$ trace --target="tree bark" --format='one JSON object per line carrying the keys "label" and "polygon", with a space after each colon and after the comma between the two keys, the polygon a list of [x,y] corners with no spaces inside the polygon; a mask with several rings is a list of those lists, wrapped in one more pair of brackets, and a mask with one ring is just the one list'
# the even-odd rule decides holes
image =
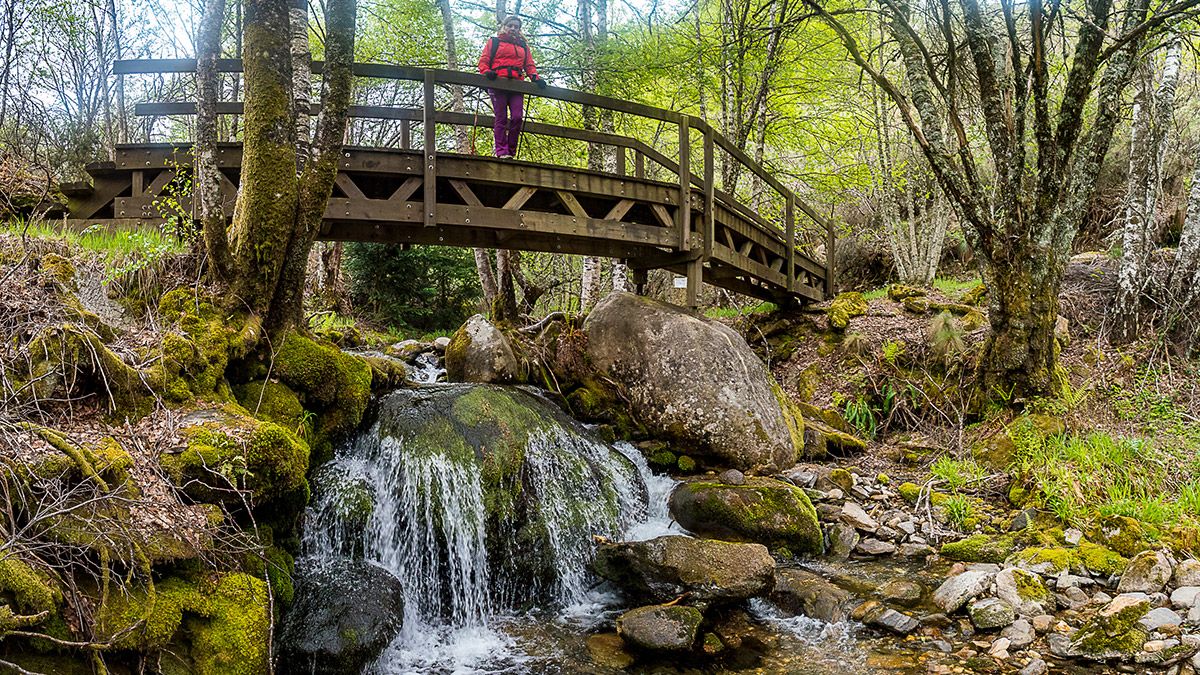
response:
{"label": "tree bark", "polygon": [[216,156],[218,119],[215,108],[219,97],[219,78],[215,64],[220,55],[220,34],[225,12],[225,0],[206,0],[196,38],[197,56],[197,128],[193,153],[194,181],[198,216],[211,274],[219,281],[228,281],[232,276],[233,260],[228,241],[226,217],[221,189],[222,177],[217,166]]}
{"label": "tree bark", "polygon": [[308,0],[292,0],[289,15],[291,39],[292,81],[293,103],[295,111],[297,147],[297,170],[303,170],[309,156],[312,133],[310,109],[311,99],[311,51],[309,46],[308,25]]}

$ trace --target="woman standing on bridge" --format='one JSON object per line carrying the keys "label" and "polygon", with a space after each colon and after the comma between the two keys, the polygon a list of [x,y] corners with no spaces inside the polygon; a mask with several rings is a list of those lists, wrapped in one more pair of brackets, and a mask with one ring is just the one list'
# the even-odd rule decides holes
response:
{"label": "woman standing on bridge", "polygon": [[[490,80],[495,80],[499,77],[522,80],[526,75],[542,89],[547,85],[539,76],[528,46],[521,32],[521,19],[514,15],[505,19],[496,35],[486,43],[478,64],[479,72]],[[519,137],[523,122],[523,94],[499,89],[489,89],[494,115],[494,154],[501,158],[513,158],[517,151]]]}

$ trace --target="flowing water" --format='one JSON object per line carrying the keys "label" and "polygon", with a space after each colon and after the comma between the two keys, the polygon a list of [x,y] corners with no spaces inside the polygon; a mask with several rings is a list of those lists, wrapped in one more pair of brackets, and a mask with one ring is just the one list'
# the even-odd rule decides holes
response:
{"label": "flowing water", "polygon": [[[404,582],[405,604],[403,628],[365,675],[421,673],[614,673],[592,664],[586,645],[587,635],[610,626],[627,604],[588,572],[596,535],[635,541],[684,532],[667,515],[668,497],[677,481],[653,473],[638,450],[627,444],[608,445],[540,399],[525,393],[507,390],[548,422],[529,432],[522,453],[520,488],[528,492],[530,510],[522,516],[537,521],[538,541],[513,541],[530,536],[514,522],[497,523],[490,507],[498,497],[478,453],[494,441],[485,435],[473,452],[463,452],[451,430],[432,442],[422,433],[432,417],[457,408],[450,405],[472,389],[461,385],[438,385],[393,393],[381,402],[378,420],[315,474],[316,497],[308,515],[303,544],[304,555],[363,557],[384,567]],[[854,625],[831,625],[805,618],[787,618],[766,601],[755,600],[749,608],[758,625],[760,650],[745,664],[729,659],[707,672],[761,672],[862,673],[877,665]],[[527,574],[545,563],[552,572],[548,577]]]}

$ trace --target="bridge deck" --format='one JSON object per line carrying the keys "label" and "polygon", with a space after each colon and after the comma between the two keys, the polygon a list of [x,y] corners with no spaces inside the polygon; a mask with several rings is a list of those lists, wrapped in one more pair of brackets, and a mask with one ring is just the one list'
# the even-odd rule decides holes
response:
{"label": "bridge deck", "polygon": [[[834,228],[779,180],[705,122],[676,112],[556,87],[537,89],[525,82],[490,82],[475,74],[370,63],[353,65],[357,77],[421,84],[421,107],[351,106],[350,117],[398,125],[399,148],[346,147],[319,237],[324,240],[482,247],[580,254],[625,259],[636,272],[662,267],[688,277],[688,302],[695,304],[701,281],[761,299],[822,301],[832,288],[832,266],[810,258],[802,244],[824,241],[831,253]],[[524,132],[611,148],[617,163],[613,172],[451,153],[439,148],[437,126],[491,128],[490,115],[440,109],[435,85],[451,88],[501,89],[651,120],[659,130],[675,126],[674,158],[636,138],[527,120]],[[91,182],[63,185],[73,222],[82,225],[103,221],[137,226],[163,222],[162,203],[173,200],[178,214],[193,214],[189,197],[173,187],[190,179],[192,158],[189,144],[118,144],[110,161],[88,165]],[[771,195],[762,202],[774,215],[768,218],[719,188],[714,172],[718,152]],[[230,143],[217,146],[227,213],[232,213],[241,165],[241,144]],[[118,61],[117,74],[194,72],[195,60]],[[137,104],[137,114],[156,118],[195,114],[194,102],[152,102]],[[241,102],[217,102],[217,115],[243,115]],[[241,72],[240,60],[219,60],[220,72]],[[414,149],[412,126],[420,125],[424,142]],[[693,161],[694,133],[703,137]],[[797,228],[797,211],[810,227]],[[324,64],[313,62],[313,73],[321,73]]]}

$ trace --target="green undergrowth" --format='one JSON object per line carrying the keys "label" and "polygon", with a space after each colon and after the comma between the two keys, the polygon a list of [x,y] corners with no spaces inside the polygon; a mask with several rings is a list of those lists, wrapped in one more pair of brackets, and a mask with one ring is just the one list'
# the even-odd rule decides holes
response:
{"label": "green undergrowth", "polygon": [[749,314],[765,314],[774,312],[778,310],[778,306],[770,302],[762,302],[755,305],[744,307],[714,307],[704,310],[704,316],[715,319],[722,318],[726,319],[733,318]]}
{"label": "green undergrowth", "polygon": [[1097,516],[1125,516],[1157,526],[1200,522],[1200,460],[1194,452],[1168,438],[1154,437],[1123,438],[1100,431],[1082,435],[1063,434],[1045,435],[1032,426],[1016,423],[1008,428],[1015,447],[1011,470],[1015,478],[1028,489],[1035,504],[1052,511],[1063,523],[1082,525]]}

